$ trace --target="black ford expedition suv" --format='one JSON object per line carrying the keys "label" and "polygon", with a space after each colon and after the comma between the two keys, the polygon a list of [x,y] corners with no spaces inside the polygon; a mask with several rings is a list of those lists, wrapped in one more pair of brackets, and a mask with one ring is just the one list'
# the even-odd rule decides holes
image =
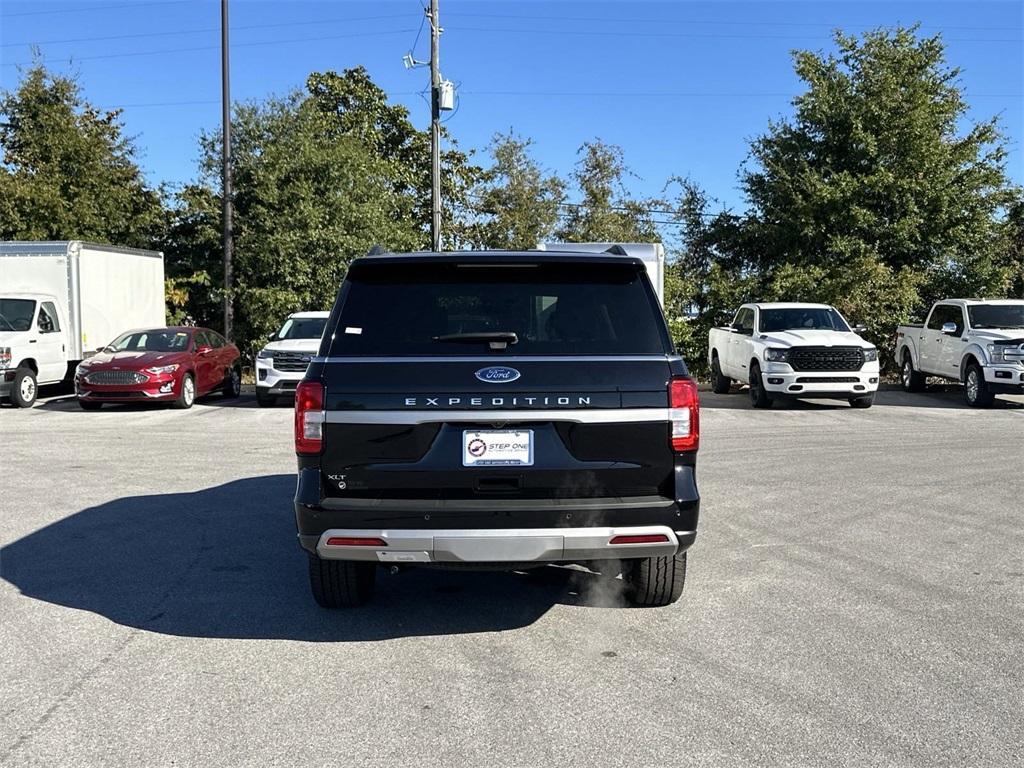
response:
{"label": "black ford expedition suv", "polygon": [[492,251],[369,256],[352,262],[330,317],[320,349],[297,389],[294,426],[299,478],[294,502],[299,540],[308,555],[312,592],[319,605],[330,608],[362,604],[371,596],[378,566],[404,565],[525,568],[553,563],[576,563],[622,579],[625,597],[636,605],[658,606],[676,602],[683,590],[687,550],[695,539],[699,508],[695,469],[699,437],[697,388],[673,346],[643,262],[627,255]]}

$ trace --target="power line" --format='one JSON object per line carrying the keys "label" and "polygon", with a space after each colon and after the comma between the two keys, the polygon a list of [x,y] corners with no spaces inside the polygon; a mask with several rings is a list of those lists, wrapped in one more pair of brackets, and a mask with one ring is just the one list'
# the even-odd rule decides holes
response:
{"label": "power line", "polygon": [[[179,35],[219,32],[219,28],[211,27],[171,31],[137,33],[96,37],[88,37],[56,40],[34,41],[27,41],[15,43],[1,43],[0,47],[10,47],[34,45],[52,45],[77,43],[160,37]],[[272,29],[299,26],[307,26],[380,20],[388,20],[402,18],[408,18],[408,14],[390,14],[386,15],[363,17],[357,17],[346,19],[324,19],[311,21],[293,22],[286,22],[270,24],[244,25],[233,27],[233,31],[246,30]]]}
{"label": "power line", "polygon": [[[42,63],[67,60],[78,62],[105,59],[137,57],[178,53],[197,52],[213,50],[219,50],[219,46],[198,46],[190,47],[133,52],[107,54],[79,57],[69,55],[42,59]],[[284,44],[325,41],[361,37],[382,36],[412,33],[415,29],[401,29],[395,30],[357,33],[327,36],[253,42],[233,44],[232,48],[263,46],[276,46]],[[1,66],[33,66],[36,62],[4,62]]]}
{"label": "power line", "polygon": [[[511,20],[588,22],[603,23],[634,23],[738,26],[795,27],[876,29],[897,26],[881,24],[859,24],[819,22],[792,22],[748,20],[708,20],[686,19],[621,17],[530,15],[481,13],[477,12],[453,11],[450,16],[504,19]],[[970,31],[984,31],[1007,32],[1006,27],[956,26],[919,25],[919,29]]]}
{"label": "power line", "polygon": [[[623,37],[709,39],[733,39],[824,40],[831,39],[820,36],[802,35],[772,35],[760,34],[673,32],[639,32],[600,30],[513,28],[463,27],[449,27],[451,31],[457,30],[463,32],[509,34],[523,33],[568,36],[593,36],[623,38]],[[944,42],[1019,43],[1024,42],[1021,38],[944,38]]]}
{"label": "power line", "polygon": [[[608,97],[621,98],[667,98],[678,97],[683,98],[706,97],[748,98],[754,97],[794,98],[803,94],[790,92],[744,92],[684,91],[645,92],[640,91],[477,91],[464,91],[465,95],[513,97],[569,97],[602,98]],[[1024,93],[966,93],[965,98],[1024,98]]]}
{"label": "power line", "polygon": [[181,0],[165,0],[161,2],[136,2],[114,5],[100,6],[81,4],[77,7],[10,13],[3,13],[5,18],[21,17],[54,14],[64,14],[87,11],[91,12],[101,10],[127,10],[146,7],[176,5],[187,5]]}

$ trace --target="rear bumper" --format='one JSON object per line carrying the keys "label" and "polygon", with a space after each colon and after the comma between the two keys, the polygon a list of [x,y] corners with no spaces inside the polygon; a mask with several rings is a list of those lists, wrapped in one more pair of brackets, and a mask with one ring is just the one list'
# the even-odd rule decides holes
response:
{"label": "rear bumper", "polygon": [[[633,526],[626,527],[551,528],[543,529],[443,529],[436,530],[334,529],[326,531],[316,539],[315,552],[320,558],[397,564],[406,563],[519,563],[528,562],[577,562],[597,560],[644,558],[672,555],[690,545],[696,536],[694,531],[676,532],[665,526]],[[363,545],[331,542],[337,539],[375,539],[385,544]],[[614,538],[623,536],[642,537],[658,540],[635,543],[611,543]]]}

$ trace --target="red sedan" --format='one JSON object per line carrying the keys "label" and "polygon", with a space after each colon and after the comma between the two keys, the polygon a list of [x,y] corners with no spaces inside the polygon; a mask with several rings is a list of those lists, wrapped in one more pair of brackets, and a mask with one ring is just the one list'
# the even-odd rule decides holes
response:
{"label": "red sedan", "polygon": [[105,402],[169,402],[178,408],[190,408],[197,397],[219,390],[227,397],[238,397],[241,385],[240,354],[238,348],[210,329],[186,327],[167,327],[144,330],[133,330],[120,336],[96,355],[83,361],[76,370],[75,381],[79,405],[86,410],[96,410]]}

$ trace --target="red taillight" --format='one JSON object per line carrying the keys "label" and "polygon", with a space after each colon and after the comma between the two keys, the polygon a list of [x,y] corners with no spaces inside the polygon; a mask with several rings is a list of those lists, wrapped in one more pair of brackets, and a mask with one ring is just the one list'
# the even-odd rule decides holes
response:
{"label": "red taillight", "polygon": [[645,535],[621,535],[615,536],[609,541],[609,545],[630,544],[655,543],[669,542],[668,536],[664,534],[649,534]]}
{"label": "red taillight", "polygon": [[332,546],[363,546],[382,547],[387,546],[387,542],[379,538],[345,537],[329,537],[325,545]]}
{"label": "red taillight", "polygon": [[671,442],[673,450],[677,452],[690,452],[697,451],[699,446],[699,396],[696,382],[687,378],[677,378],[670,381],[669,390],[669,397],[671,428]]}
{"label": "red taillight", "polygon": [[297,387],[295,397],[294,426],[295,449],[297,454],[318,454],[322,448],[322,434],[324,417],[323,406],[323,386],[319,382],[307,381],[301,381]]}

